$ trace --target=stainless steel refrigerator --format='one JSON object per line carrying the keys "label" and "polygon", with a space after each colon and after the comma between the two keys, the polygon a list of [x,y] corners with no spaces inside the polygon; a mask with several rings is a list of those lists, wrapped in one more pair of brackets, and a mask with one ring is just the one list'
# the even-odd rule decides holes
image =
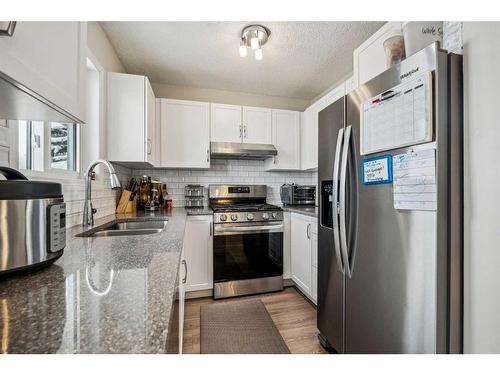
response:
{"label": "stainless steel refrigerator", "polygon": [[[394,66],[326,108],[319,113],[319,144],[318,187],[319,191],[318,250],[318,317],[319,341],[326,347],[340,353],[462,353],[463,258],[462,139],[462,71],[461,56],[446,53],[435,43]],[[375,122],[364,112],[369,105],[385,105],[395,94],[394,88],[427,74],[428,139],[406,144],[395,134],[400,116],[402,122],[406,112],[417,116],[417,103],[413,110],[395,110],[390,129],[384,134],[383,121]],[[402,174],[404,166],[393,164],[409,153],[424,153],[419,150],[429,150],[434,156],[430,170],[434,171],[434,184],[421,184],[417,188],[432,191],[435,201],[424,209],[415,206],[426,202],[412,202],[412,186],[404,186],[405,198],[411,200],[407,207],[401,204],[396,184],[412,174]],[[370,183],[365,177],[372,178],[366,170],[372,158],[382,166],[386,177],[388,167],[394,176]],[[369,149],[377,142],[385,145],[377,152]],[[415,192],[415,200],[424,200],[419,192]],[[380,129],[376,134],[367,133],[371,129]]]}

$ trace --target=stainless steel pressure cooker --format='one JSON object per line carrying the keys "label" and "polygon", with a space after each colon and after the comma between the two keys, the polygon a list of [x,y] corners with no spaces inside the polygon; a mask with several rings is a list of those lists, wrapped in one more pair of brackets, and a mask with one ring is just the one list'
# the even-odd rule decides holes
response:
{"label": "stainless steel pressure cooker", "polygon": [[21,173],[8,167],[0,167],[0,174],[4,175],[6,180],[0,180],[0,278],[15,273],[29,272],[51,264],[61,256],[66,243],[66,233],[65,229],[66,213],[61,184],[52,182],[30,181]]}

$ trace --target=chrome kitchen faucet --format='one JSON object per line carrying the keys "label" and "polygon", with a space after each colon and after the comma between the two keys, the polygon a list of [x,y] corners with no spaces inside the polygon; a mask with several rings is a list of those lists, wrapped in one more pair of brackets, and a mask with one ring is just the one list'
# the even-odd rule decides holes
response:
{"label": "chrome kitchen faucet", "polygon": [[90,164],[87,169],[85,175],[85,198],[83,214],[83,226],[91,226],[94,224],[94,220],[93,216],[97,210],[93,208],[91,198],[91,185],[92,177],[94,173],[94,168],[99,164],[104,164],[107,168],[110,174],[110,180],[111,188],[114,190],[121,188],[121,185],[114,168],[109,161],[100,159]]}

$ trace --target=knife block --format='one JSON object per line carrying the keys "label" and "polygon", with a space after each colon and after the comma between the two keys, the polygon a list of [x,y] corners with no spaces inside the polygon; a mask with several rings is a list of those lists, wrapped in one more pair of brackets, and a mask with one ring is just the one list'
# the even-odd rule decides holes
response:
{"label": "knife block", "polygon": [[136,193],[136,195],[132,201],[130,201],[130,197],[132,192],[127,190],[123,190],[118,204],[116,209],[116,213],[121,214],[128,213],[132,213],[136,212],[137,208],[138,195]]}

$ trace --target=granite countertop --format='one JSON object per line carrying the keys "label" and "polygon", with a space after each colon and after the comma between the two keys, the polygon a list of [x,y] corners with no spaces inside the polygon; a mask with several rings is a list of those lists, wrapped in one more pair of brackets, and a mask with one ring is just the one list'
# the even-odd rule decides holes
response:
{"label": "granite countertop", "polygon": [[284,206],[282,207],[284,211],[286,211],[301,214],[312,217],[318,217],[318,207],[314,206],[298,205],[290,205],[288,206]]}
{"label": "granite countertop", "polygon": [[207,215],[211,215],[213,214],[213,210],[209,207],[205,207],[207,206],[203,207],[197,208],[186,208],[186,211],[188,216]]}
{"label": "granite countertop", "polygon": [[74,237],[84,229],[80,226],[67,229],[67,244],[62,257],[52,265],[38,272],[25,276],[15,277],[0,281],[0,326],[2,351],[12,353],[165,353],[169,322],[174,301],[186,219],[192,213],[182,208],[175,208],[170,211],[152,214],[144,213],[113,215],[97,220],[94,228],[118,219],[169,220],[166,229],[162,232],[150,235],[141,235],[106,237]]}

